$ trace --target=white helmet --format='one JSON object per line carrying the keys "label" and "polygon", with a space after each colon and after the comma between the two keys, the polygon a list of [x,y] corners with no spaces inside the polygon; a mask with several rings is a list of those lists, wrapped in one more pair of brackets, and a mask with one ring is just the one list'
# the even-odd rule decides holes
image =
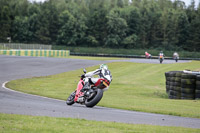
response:
{"label": "white helmet", "polygon": [[100,67],[100,69],[104,69],[107,70],[108,68],[109,67],[105,64],[101,64]]}

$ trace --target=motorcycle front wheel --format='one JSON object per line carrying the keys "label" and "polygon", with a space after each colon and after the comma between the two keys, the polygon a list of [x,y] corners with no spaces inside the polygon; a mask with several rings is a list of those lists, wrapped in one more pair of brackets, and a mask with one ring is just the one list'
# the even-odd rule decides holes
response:
{"label": "motorcycle front wheel", "polygon": [[163,60],[164,59],[160,59],[160,64],[162,64]]}
{"label": "motorcycle front wheel", "polygon": [[75,103],[74,100],[76,92],[75,90],[74,93],[73,91],[67,99],[66,103],[67,105],[71,105]]}
{"label": "motorcycle front wheel", "polygon": [[93,107],[100,101],[103,96],[103,90],[99,89],[95,90],[91,95],[93,96],[88,99],[86,99],[85,103],[86,107]]}

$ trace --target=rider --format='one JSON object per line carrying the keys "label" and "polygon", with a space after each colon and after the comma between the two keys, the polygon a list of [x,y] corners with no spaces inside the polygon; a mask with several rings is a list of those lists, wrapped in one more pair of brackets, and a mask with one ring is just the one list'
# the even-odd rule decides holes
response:
{"label": "rider", "polygon": [[174,60],[176,57],[179,57],[178,53],[176,52],[174,52],[173,56]]}
{"label": "rider", "polygon": [[165,56],[163,52],[164,51],[160,51],[159,55],[159,59],[161,55],[163,58]]}
{"label": "rider", "polygon": [[145,55],[146,58],[151,58],[151,54],[149,54],[146,50]]}
{"label": "rider", "polygon": [[[88,88],[90,84],[94,84],[98,82],[100,78],[101,79],[106,79],[109,83],[110,84],[112,80],[112,76],[110,71],[108,70],[108,66],[105,64],[101,64],[99,69],[97,69],[94,71],[89,72],[84,75],[83,74],[85,85],[83,88],[86,89]],[[97,78],[93,77],[94,75],[98,75],[99,77]],[[108,87],[104,89],[105,90],[109,89],[108,88]]]}

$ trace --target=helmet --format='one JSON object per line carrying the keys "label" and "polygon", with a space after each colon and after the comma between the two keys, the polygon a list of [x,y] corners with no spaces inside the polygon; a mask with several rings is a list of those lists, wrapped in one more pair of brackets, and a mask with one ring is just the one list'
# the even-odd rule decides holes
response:
{"label": "helmet", "polygon": [[109,67],[105,64],[101,64],[100,67],[100,69],[104,69],[107,70],[108,68]]}

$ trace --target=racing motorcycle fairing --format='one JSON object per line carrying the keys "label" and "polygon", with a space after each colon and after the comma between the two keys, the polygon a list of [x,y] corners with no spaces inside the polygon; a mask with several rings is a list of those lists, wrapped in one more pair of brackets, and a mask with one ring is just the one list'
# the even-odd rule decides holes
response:
{"label": "racing motorcycle fairing", "polygon": [[[98,79],[98,80],[93,86],[92,84],[92,88],[96,88],[103,89],[107,88],[109,85],[110,84],[109,81],[108,81],[105,79],[102,78]],[[75,97],[74,102],[77,102],[78,98],[84,95],[84,92],[81,92],[82,89],[84,85],[84,83],[83,79],[80,79],[80,80],[77,86],[76,93]]]}
{"label": "racing motorcycle fairing", "polygon": [[107,88],[109,85],[110,84],[109,81],[108,81],[105,79],[99,78],[101,79],[97,79],[99,80],[93,85],[96,87],[102,89]]}
{"label": "racing motorcycle fairing", "polygon": [[77,101],[79,97],[83,95],[83,92],[81,92],[82,87],[83,89],[84,83],[83,79],[80,79],[80,80],[77,86],[76,93],[74,101],[75,103]]}

